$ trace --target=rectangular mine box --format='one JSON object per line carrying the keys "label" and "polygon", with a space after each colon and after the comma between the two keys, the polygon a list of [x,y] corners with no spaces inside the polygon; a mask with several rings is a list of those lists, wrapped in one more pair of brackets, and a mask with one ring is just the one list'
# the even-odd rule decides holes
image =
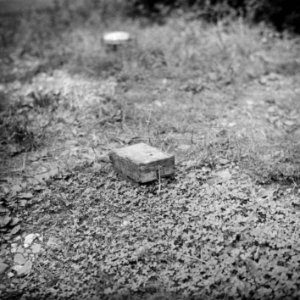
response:
{"label": "rectangular mine box", "polygon": [[144,143],[137,144],[113,150],[109,155],[111,161],[116,171],[133,180],[137,182],[142,183],[150,182],[156,180],[160,177],[172,176],[175,172],[175,156],[167,154],[163,152],[158,149],[148,145]]}

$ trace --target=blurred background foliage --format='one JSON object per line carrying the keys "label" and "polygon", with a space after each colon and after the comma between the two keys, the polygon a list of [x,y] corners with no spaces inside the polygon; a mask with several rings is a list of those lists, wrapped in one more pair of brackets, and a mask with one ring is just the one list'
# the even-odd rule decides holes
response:
{"label": "blurred background foliage", "polygon": [[[120,0],[49,0],[54,5],[47,4],[46,14],[40,14],[42,26],[45,22],[52,27],[54,32],[58,29],[62,29],[79,23],[110,24],[112,19],[132,18],[141,20],[146,24],[153,22],[163,23],[167,17],[180,15],[192,20],[200,18],[208,22],[216,22],[222,19],[229,19],[242,18],[252,23],[264,23],[275,28],[277,31],[287,31],[300,34],[300,1],[284,0],[130,0],[126,1]],[[15,35],[11,32],[3,32],[2,27],[5,31],[7,19],[3,20],[3,14],[0,13],[0,41],[3,46]],[[22,12],[20,20],[24,20],[24,15],[29,14],[27,20],[33,18],[32,11],[28,10],[27,12]],[[14,16],[12,20],[14,27],[21,25]]]}
{"label": "blurred background foliage", "polygon": [[53,0],[55,12],[59,8],[63,8],[73,17],[90,18],[91,11],[99,13],[99,17],[104,20],[114,17],[126,16],[151,18],[151,20],[162,21],[165,17],[175,13],[186,13],[195,18],[202,18],[210,22],[214,22],[220,20],[220,18],[235,17],[242,17],[252,22],[264,22],[274,26],[278,31],[287,30],[294,32],[300,33],[300,1],[286,0],[130,0],[126,1],[120,0],[59,0]]}
{"label": "blurred background foliage", "polygon": [[215,21],[221,18],[230,16],[235,17],[244,17],[250,21],[259,22],[263,21],[272,25],[279,30],[289,30],[300,33],[300,1],[284,0],[130,0],[130,12],[141,14],[148,16],[161,16],[169,13],[175,10],[179,10],[191,12],[192,11],[195,17],[200,16],[204,18],[208,21]]}
{"label": "blurred background foliage", "polygon": [[[300,1],[286,0],[130,0],[126,1],[120,0],[58,0],[49,0],[55,5],[49,5],[48,0],[46,5],[55,11],[53,12],[58,12],[58,9],[63,9],[69,16],[65,15],[65,21],[67,22],[73,18],[81,18],[85,19],[90,17],[91,12],[97,12],[103,21],[112,17],[119,16],[144,17],[151,20],[162,21],[165,17],[175,13],[186,13],[192,17],[196,18],[200,17],[208,21],[213,22],[225,17],[242,17],[252,22],[264,22],[272,25],[278,30],[289,30],[295,32],[300,33]],[[45,0],[38,0],[41,2]]]}
{"label": "blurred background foliage", "polygon": [[83,18],[89,17],[91,11],[98,11],[101,18],[105,20],[115,16],[125,16],[150,18],[151,20],[162,21],[165,17],[175,13],[185,13],[189,14],[191,18],[202,18],[210,22],[217,22],[220,18],[237,17],[242,17],[252,22],[264,22],[275,27],[278,31],[287,30],[294,32],[300,33],[300,1],[286,0],[130,0],[126,1],[118,0],[86,0],[88,1],[78,0],[73,1],[65,0],[54,0],[56,4],[56,9],[59,7],[68,8],[69,13],[73,11],[78,18],[78,13]]}

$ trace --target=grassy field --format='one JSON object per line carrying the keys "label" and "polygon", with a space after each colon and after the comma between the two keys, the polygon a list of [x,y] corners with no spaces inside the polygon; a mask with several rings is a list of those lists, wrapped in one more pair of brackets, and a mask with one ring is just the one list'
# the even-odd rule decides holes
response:
{"label": "grassy field", "polygon": [[[107,7],[105,12],[78,13],[71,9],[50,13],[33,13],[16,21],[11,17],[3,19],[0,82],[1,200],[0,297],[6,299],[298,299],[300,287],[300,246],[299,242],[300,174],[300,49],[299,37],[277,33],[263,25],[250,25],[241,20],[221,20],[216,24],[207,24],[199,20],[189,20],[184,16],[170,18],[162,25],[114,17],[111,8]],[[147,185],[136,185],[117,176],[109,163],[107,154],[112,149],[142,141],[176,155],[176,177]],[[120,29],[130,32],[136,41],[114,53],[106,51],[101,38],[104,32]],[[34,242],[25,248],[26,236],[36,233]]]}

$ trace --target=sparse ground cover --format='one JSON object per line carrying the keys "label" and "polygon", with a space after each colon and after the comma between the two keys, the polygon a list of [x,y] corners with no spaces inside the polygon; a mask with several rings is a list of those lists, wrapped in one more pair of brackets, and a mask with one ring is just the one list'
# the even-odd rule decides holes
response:
{"label": "sparse ground cover", "polygon": [[[300,84],[299,37],[281,36],[263,26],[251,27],[242,21],[220,22],[216,25],[207,25],[200,21],[170,18],[164,25],[142,25],[137,22],[117,19],[105,25],[95,13],[84,26],[51,23],[51,16],[36,14],[28,22],[25,18],[16,36],[18,42],[5,48],[1,59],[1,201],[0,296],[4,299],[260,299],[298,299],[300,287],[300,246],[299,242],[300,174]],[[117,176],[110,165],[106,155],[112,148],[143,141],[176,155],[176,175],[174,179],[167,179],[147,185],[136,185]],[[106,53],[101,38],[102,32],[119,28],[127,30],[137,39],[131,46],[114,53]]]}

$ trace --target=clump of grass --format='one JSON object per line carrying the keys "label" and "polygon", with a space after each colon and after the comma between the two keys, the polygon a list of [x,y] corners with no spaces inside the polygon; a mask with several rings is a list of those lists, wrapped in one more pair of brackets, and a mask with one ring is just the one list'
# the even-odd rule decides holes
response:
{"label": "clump of grass", "polygon": [[[108,24],[101,19],[94,16],[107,8],[101,7],[90,13],[90,17],[86,14],[84,26],[79,19],[73,17],[80,14],[80,8],[78,12],[71,7],[58,10],[57,14],[35,14],[29,19],[22,19],[20,28],[16,34],[18,53],[23,55],[27,54],[43,58],[58,56],[63,57],[63,63],[69,65],[73,71],[85,72],[90,75],[99,76],[106,76],[109,70],[115,74],[122,72],[129,74],[134,74],[144,72],[166,73],[177,76],[182,76],[187,73],[199,76],[208,80],[212,78],[230,83],[238,84],[257,77],[269,71],[270,67],[263,59],[266,52],[268,57],[277,52],[279,45],[274,48],[270,48],[274,41],[269,38],[269,30],[262,27],[251,27],[242,20],[228,22],[221,21],[216,25],[209,25],[200,20],[187,21],[183,18],[170,19],[163,25],[154,24],[142,28],[137,21],[124,20],[123,18],[112,18]],[[124,30],[130,32],[136,41],[133,47],[115,55],[105,52],[105,47],[101,38],[103,33],[111,30]]]}
{"label": "clump of grass", "polygon": [[30,151],[36,149],[38,144],[38,140],[36,136],[30,127],[28,118],[26,115],[20,116],[15,115],[11,115],[11,116],[4,118],[3,122],[1,125],[1,137],[2,145],[17,145],[18,149],[11,154],[13,154],[25,151]]}
{"label": "clump of grass", "polygon": [[9,106],[9,96],[7,95],[8,94],[2,91],[0,91],[0,113],[6,110]]}
{"label": "clump of grass", "polygon": [[266,135],[264,131],[257,130],[257,128],[248,126],[247,130],[238,129],[237,131],[233,132],[229,143],[231,151],[227,152],[229,160],[236,162],[241,168],[254,178],[257,183],[264,184],[278,183],[282,184],[299,183],[300,175],[300,144],[289,134],[277,133],[274,138],[270,135]]}
{"label": "clump of grass", "polygon": [[38,91],[33,91],[28,95],[33,99],[32,106],[34,107],[43,108],[47,108],[51,107],[52,110],[55,110],[57,107],[60,99],[60,95],[59,92],[52,92],[40,90],[36,90]]}
{"label": "clump of grass", "polygon": [[1,129],[1,144],[9,147],[13,144],[16,149],[10,154],[17,154],[21,152],[27,152],[36,150],[43,145],[47,135],[46,132],[50,124],[54,117],[54,114],[59,104],[60,97],[59,93],[47,92],[40,90],[33,90],[27,97],[26,101],[21,97],[16,100],[11,99],[10,102],[2,113],[2,121],[0,125]]}

